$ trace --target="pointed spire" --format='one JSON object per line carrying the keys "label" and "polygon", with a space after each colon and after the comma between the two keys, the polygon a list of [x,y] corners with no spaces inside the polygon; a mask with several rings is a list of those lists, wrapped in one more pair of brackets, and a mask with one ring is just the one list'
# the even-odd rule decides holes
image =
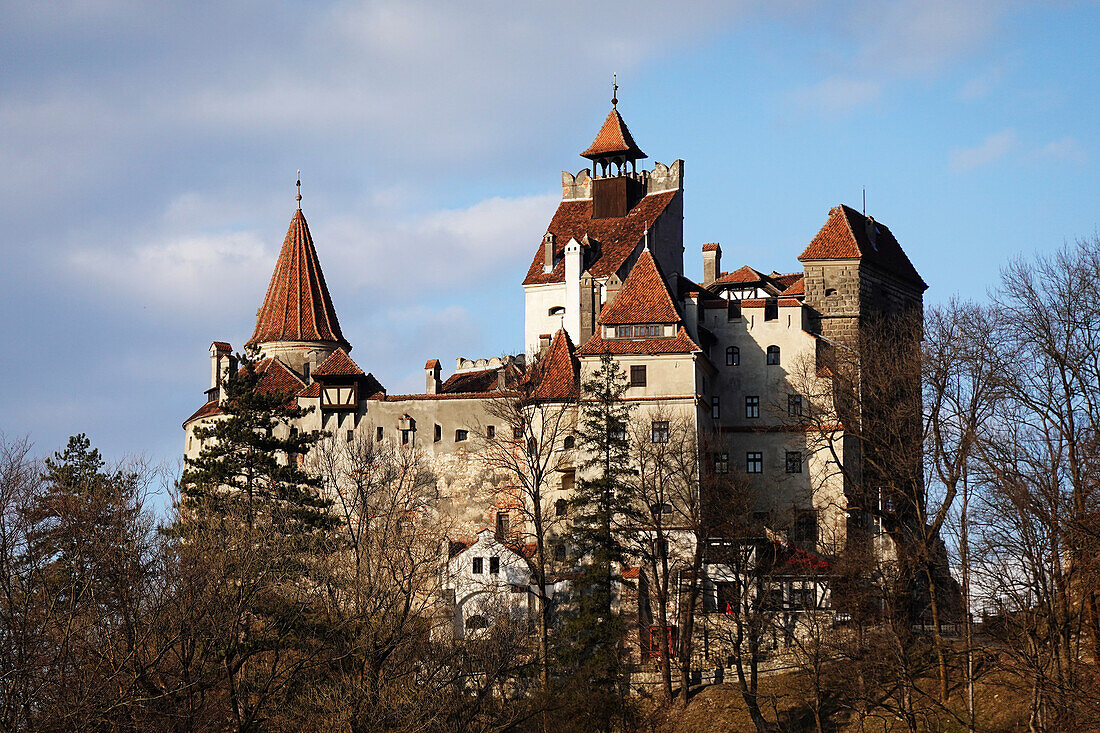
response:
{"label": "pointed spire", "polygon": [[610,157],[618,157],[630,161],[648,157],[638,146],[633,139],[625,122],[617,110],[617,76],[613,76],[613,87],[612,108],[592,144],[581,155],[592,160]]}
{"label": "pointed spire", "polygon": [[340,345],[350,352],[351,346],[343,337],[304,214],[298,208],[292,218],[263,303],[257,315],[256,327],[248,344],[260,344],[283,341],[316,342]]}

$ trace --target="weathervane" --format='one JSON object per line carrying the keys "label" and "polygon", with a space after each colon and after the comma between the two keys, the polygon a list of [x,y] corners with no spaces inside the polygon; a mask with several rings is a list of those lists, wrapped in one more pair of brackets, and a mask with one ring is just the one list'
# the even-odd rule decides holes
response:
{"label": "weathervane", "polygon": [[613,108],[617,108],[617,91],[618,87],[617,82],[617,73],[613,73],[613,91],[612,102]]}
{"label": "weathervane", "polygon": [[301,190],[300,169],[298,169],[297,174],[297,182],[296,180],[297,193],[296,197],[297,205],[298,210],[301,210],[301,201],[302,199]]}

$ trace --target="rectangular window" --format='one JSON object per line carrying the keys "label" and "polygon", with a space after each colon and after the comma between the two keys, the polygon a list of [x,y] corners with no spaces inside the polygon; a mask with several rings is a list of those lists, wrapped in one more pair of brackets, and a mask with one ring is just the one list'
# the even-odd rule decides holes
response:
{"label": "rectangular window", "polygon": [[455,442],[459,442],[466,441],[468,437],[468,430],[457,429],[455,432]]}
{"label": "rectangular window", "polygon": [[555,561],[564,561],[566,558],[566,547],[564,543],[558,543],[553,546],[553,557]]}
{"label": "rectangular window", "polygon": [[788,412],[789,416],[803,416],[802,396],[798,394],[788,394]]}
{"label": "rectangular window", "polygon": [[513,427],[513,438],[517,440],[521,440],[524,436],[524,428],[521,424]]}
{"label": "rectangular window", "polygon": [[713,419],[718,419],[720,416],[720,398],[717,396],[713,396],[711,399],[711,413]]}
{"label": "rectangular window", "polygon": [[745,417],[750,419],[759,418],[760,412],[760,400],[759,396],[746,396],[745,401]]}
{"label": "rectangular window", "polygon": [[661,331],[663,327],[653,324],[647,325],[636,325],[633,329],[635,338],[652,337],[657,337],[662,335]]}
{"label": "rectangular window", "polygon": [[727,321],[733,321],[738,320],[742,317],[740,300],[736,299],[731,299],[727,307]]}
{"label": "rectangular window", "polygon": [[652,424],[651,439],[653,443],[669,443],[669,421],[653,421]]}
{"label": "rectangular window", "polygon": [[646,365],[632,365],[630,368],[630,387],[642,387],[646,386]]}
{"label": "rectangular window", "polygon": [[483,558],[479,557],[474,557],[472,564],[472,573],[477,574],[483,574],[484,564]]}
{"label": "rectangular window", "polygon": [[489,564],[489,573],[493,575],[499,574],[500,568],[499,557],[493,556],[495,557],[490,557]]}
{"label": "rectangular window", "polygon": [[739,366],[739,347],[731,346],[726,349],[726,366]]}
{"label": "rectangular window", "polygon": [[764,321],[774,320],[778,318],[778,301],[774,298],[769,298],[765,300],[764,315]]}
{"label": "rectangular window", "polygon": [[746,472],[752,474],[761,474],[763,469],[762,454],[761,452],[746,452]]}
{"label": "rectangular window", "polygon": [[610,439],[614,441],[626,441],[626,430],[625,426],[612,426],[609,433]]}
{"label": "rectangular window", "polygon": [[499,540],[505,540],[508,536],[510,525],[510,516],[505,512],[498,512],[496,516],[496,538]]}
{"label": "rectangular window", "polygon": [[435,424],[434,429],[434,442],[440,442],[442,438],[442,428],[440,424]]}
{"label": "rectangular window", "polygon": [[729,453],[716,453],[714,461],[715,472],[719,474],[727,474],[729,471]]}
{"label": "rectangular window", "polygon": [[715,582],[716,612],[729,615],[735,614],[738,608],[739,588],[736,582]]}
{"label": "rectangular window", "polygon": [[786,451],[786,473],[802,473],[802,454],[798,451]]}
{"label": "rectangular window", "polygon": [[376,427],[376,442],[382,442],[384,435],[384,429],[381,427]]}
{"label": "rectangular window", "polygon": [[354,431],[352,430],[347,430],[346,433],[346,442],[350,443],[353,442],[354,438]]}
{"label": "rectangular window", "polygon": [[486,431],[486,437],[491,439],[495,437],[495,425],[488,425]]}
{"label": "rectangular window", "polygon": [[620,325],[615,327],[615,338],[628,338],[632,337],[633,333],[633,327],[628,325],[624,326]]}
{"label": "rectangular window", "polygon": [[411,435],[412,430],[401,430],[401,441],[402,445],[408,445],[410,441]]}

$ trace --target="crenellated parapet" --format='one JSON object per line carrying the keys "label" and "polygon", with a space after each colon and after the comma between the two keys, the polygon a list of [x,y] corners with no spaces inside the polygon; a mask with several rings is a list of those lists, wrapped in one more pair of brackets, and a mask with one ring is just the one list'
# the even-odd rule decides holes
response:
{"label": "crenellated parapet", "polygon": [[657,161],[652,170],[645,170],[634,172],[626,172],[616,175],[593,175],[589,169],[583,169],[574,174],[562,170],[562,199],[566,201],[593,199],[593,182],[607,178],[617,178],[629,179],[640,185],[643,196],[661,192],[682,190],[683,184],[683,160],[677,159],[670,166]]}
{"label": "crenellated parapet", "polygon": [[498,369],[502,367],[515,366],[523,369],[525,362],[525,354],[521,353],[514,356],[508,355],[502,357],[496,356],[489,358],[468,359],[461,357],[457,357],[455,373],[459,373],[492,369]]}

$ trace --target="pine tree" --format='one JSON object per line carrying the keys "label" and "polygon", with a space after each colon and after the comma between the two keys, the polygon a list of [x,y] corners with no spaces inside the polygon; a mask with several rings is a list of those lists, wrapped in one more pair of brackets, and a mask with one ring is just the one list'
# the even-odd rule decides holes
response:
{"label": "pine tree", "polygon": [[290,426],[307,413],[296,405],[294,395],[272,386],[276,380],[266,377],[277,362],[257,363],[255,351],[239,357],[241,369],[223,384],[226,396],[220,406],[221,415],[193,433],[204,444],[197,459],[189,459],[180,483],[180,515],[174,530],[189,597],[183,633],[185,645],[208,645],[214,652],[194,674],[229,703],[224,719],[238,730],[262,729],[301,681],[303,672],[319,663],[325,654],[326,640],[334,631],[321,614],[327,562],[336,548],[336,518],[320,489],[320,479],[301,470],[297,461],[319,440],[320,432],[300,432]]}
{"label": "pine tree", "polygon": [[597,370],[582,383],[581,421],[577,431],[582,449],[578,465],[581,475],[572,503],[571,544],[577,555],[580,573],[572,582],[574,608],[565,625],[565,635],[572,643],[562,652],[562,659],[586,693],[588,712],[596,717],[592,722],[597,729],[608,729],[619,709],[623,690],[622,645],[627,629],[614,610],[616,577],[627,558],[619,533],[620,521],[632,511],[630,455],[627,429],[632,405],[622,401],[628,387],[626,373],[610,355],[605,353]]}
{"label": "pine tree", "polygon": [[335,519],[328,510],[332,503],[320,494],[320,479],[306,473],[298,466],[297,457],[306,453],[320,437],[319,431],[301,432],[291,428],[287,437],[279,437],[280,428],[291,425],[308,412],[296,405],[293,394],[270,388],[264,383],[265,370],[261,370],[255,360],[255,349],[239,357],[241,369],[223,384],[226,396],[220,407],[224,416],[214,420],[209,426],[196,428],[193,433],[203,446],[197,459],[189,459],[180,483],[183,514],[188,521],[211,515],[233,514],[237,509],[250,527],[260,521],[280,533],[308,533],[335,527]]}

